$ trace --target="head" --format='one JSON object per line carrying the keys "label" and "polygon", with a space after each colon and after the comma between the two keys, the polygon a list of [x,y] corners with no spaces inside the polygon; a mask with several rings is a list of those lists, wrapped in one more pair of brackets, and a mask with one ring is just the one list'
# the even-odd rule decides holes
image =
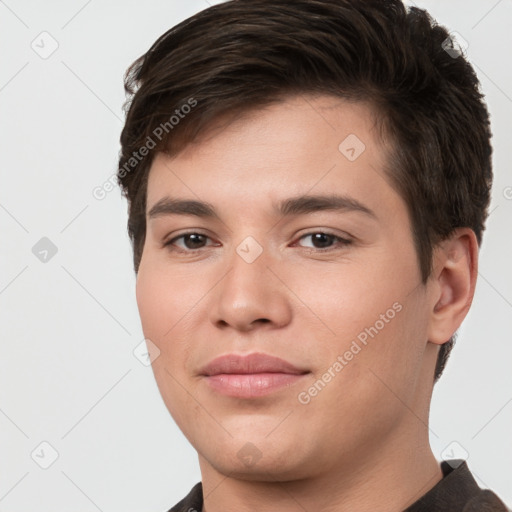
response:
{"label": "head", "polygon": [[[293,461],[307,468],[315,453],[339,455],[372,443],[377,426],[390,433],[407,415],[385,387],[396,390],[407,403],[427,405],[433,382],[440,378],[459,326],[472,302],[477,254],[487,216],[492,178],[489,118],[475,73],[463,56],[444,51],[450,34],[421,9],[404,7],[400,1],[301,0],[297,1],[237,0],[210,7],[166,32],[128,70],[124,84],[129,95],[126,123],[122,133],[118,180],[128,201],[128,230],[133,246],[138,302],[144,333],[161,351],[153,366],[159,389],[174,418],[200,454],[229,470],[223,450],[242,431],[264,455],[278,444],[283,473],[293,472]],[[273,395],[255,400],[241,400],[216,394],[204,382],[199,370],[216,355],[259,351],[287,358],[306,373],[300,381]],[[316,434],[319,438],[300,454],[283,444],[278,434],[267,435],[288,410],[294,419],[279,427],[284,438]],[[205,215],[204,205],[181,204],[181,214],[157,215],[171,206],[155,208],[164,197],[207,203],[216,215]],[[342,420],[347,439],[333,450],[319,433],[338,428]],[[320,251],[326,235],[305,236],[323,232],[347,240],[330,253]],[[350,197],[341,212],[325,205],[325,196]],[[201,439],[210,428],[223,440],[209,447]],[[372,410],[373,426],[361,430],[360,420]],[[185,233],[198,233],[194,240],[176,239]],[[324,198],[290,201],[313,195]],[[242,252],[255,256],[250,263]]]}

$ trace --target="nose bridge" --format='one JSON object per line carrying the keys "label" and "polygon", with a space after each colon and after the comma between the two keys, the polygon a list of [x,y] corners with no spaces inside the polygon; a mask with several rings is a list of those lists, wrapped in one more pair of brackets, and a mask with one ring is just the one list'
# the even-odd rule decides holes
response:
{"label": "nose bridge", "polygon": [[266,266],[272,266],[271,251],[253,236],[247,236],[232,249],[234,249],[227,261],[229,270],[219,284],[212,312],[212,321],[217,324],[228,324],[239,329],[250,329],[253,322],[263,320],[281,325],[286,322],[290,314],[290,310],[286,295],[280,287],[280,283]]}
{"label": "nose bridge", "polygon": [[[246,301],[253,294],[260,292],[272,284],[268,282],[269,274],[267,266],[270,262],[271,256],[263,240],[259,241],[253,236],[249,235],[236,245],[229,259],[229,266],[231,270],[227,276],[228,284],[233,287],[233,291],[241,297],[247,296]],[[262,235],[257,237],[261,239]]]}
{"label": "nose bridge", "polygon": [[268,246],[264,248],[262,237],[264,235],[260,235],[257,237],[261,240],[261,244],[253,235],[248,235],[236,246],[235,251],[236,255],[248,265],[251,265],[258,260],[260,260],[260,266],[263,260],[264,261],[268,259]]}

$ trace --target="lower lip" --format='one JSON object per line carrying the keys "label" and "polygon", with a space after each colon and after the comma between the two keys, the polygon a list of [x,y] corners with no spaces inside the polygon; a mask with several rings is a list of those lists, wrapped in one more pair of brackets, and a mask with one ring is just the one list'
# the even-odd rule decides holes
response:
{"label": "lower lip", "polygon": [[264,396],[295,383],[302,378],[306,374],[267,373],[260,373],[256,374],[222,374],[206,376],[206,380],[211,388],[220,393],[229,396],[241,398],[251,398]]}

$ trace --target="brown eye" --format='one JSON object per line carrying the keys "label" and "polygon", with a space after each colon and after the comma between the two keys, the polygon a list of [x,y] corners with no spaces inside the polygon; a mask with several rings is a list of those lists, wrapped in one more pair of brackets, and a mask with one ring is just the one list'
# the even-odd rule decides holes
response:
{"label": "brown eye", "polygon": [[307,238],[311,238],[311,245],[302,247],[309,247],[315,249],[324,250],[328,250],[332,248],[333,244],[338,246],[349,245],[351,241],[329,233],[318,231],[320,232],[314,232],[304,235],[299,239],[302,240]]}
{"label": "brown eye", "polygon": [[334,242],[336,237],[333,237],[335,236],[324,233],[313,233],[315,234],[311,235],[311,240],[313,244],[316,248],[325,248],[329,246]]}
{"label": "brown eye", "polygon": [[[199,233],[192,232],[190,233],[185,233],[179,236],[174,238],[168,242],[164,244],[165,247],[169,247],[171,250],[175,247],[177,251],[189,252],[200,249],[206,246],[206,241],[210,238],[203,234]],[[179,241],[182,243],[177,243]]]}
{"label": "brown eye", "polygon": [[184,245],[189,249],[196,249],[202,247],[202,244],[204,244],[206,236],[200,234],[194,233],[194,234],[183,235]]}

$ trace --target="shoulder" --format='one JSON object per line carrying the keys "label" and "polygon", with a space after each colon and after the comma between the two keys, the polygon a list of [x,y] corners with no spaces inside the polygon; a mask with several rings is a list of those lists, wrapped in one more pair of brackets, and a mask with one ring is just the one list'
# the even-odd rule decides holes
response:
{"label": "shoulder", "polygon": [[186,496],[169,510],[168,512],[201,512],[203,504],[202,484],[203,483],[199,482],[194,485],[190,491],[187,496]]}
{"label": "shoulder", "polygon": [[463,512],[511,512],[495,493],[489,490],[481,490],[477,495],[468,501],[464,507]]}

